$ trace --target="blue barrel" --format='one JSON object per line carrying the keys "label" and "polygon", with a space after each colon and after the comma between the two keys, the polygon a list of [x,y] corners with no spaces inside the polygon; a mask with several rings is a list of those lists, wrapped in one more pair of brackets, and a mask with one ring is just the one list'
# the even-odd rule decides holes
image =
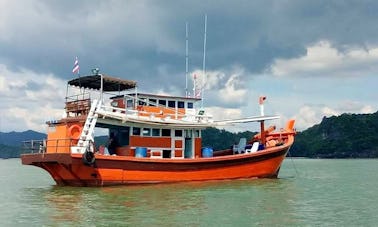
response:
{"label": "blue barrel", "polygon": [[136,147],[135,152],[135,157],[139,157],[139,158],[143,157],[147,157],[147,148],[143,147]]}
{"label": "blue barrel", "polygon": [[213,149],[210,147],[206,147],[202,148],[202,157],[206,158],[211,157],[213,157]]}

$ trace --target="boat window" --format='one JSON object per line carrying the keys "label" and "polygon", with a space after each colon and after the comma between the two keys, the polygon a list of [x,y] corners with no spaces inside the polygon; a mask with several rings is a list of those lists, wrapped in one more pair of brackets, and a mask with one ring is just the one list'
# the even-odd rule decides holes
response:
{"label": "boat window", "polygon": [[146,99],[144,98],[139,100],[139,105],[146,105]]}
{"label": "boat window", "polygon": [[143,136],[151,136],[151,129],[149,128],[144,128],[143,131]]}
{"label": "boat window", "polygon": [[185,106],[183,101],[178,101],[178,108],[185,108]]}
{"label": "boat window", "polygon": [[111,104],[111,106],[116,107],[118,107],[118,101],[112,101]]}
{"label": "boat window", "polygon": [[183,135],[182,131],[183,130],[175,130],[175,137],[182,137],[182,133]]}
{"label": "boat window", "polygon": [[128,101],[127,99],[127,108],[133,107],[133,100],[129,99]]}
{"label": "boat window", "polygon": [[140,128],[136,127],[133,127],[133,135],[138,135],[139,137],[140,133]]}
{"label": "boat window", "polygon": [[166,106],[166,100],[159,100],[159,105],[164,106]]}
{"label": "boat window", "polygon": [[169,100],[168,103],[168,107],[175,108],[176,106],[176,102],[172,100]]}
{"label": "boat window", "polygon": [[187,105],[188,110],[189,109],[193,109],[193,103],[192,102],[188,102]]}
{"label": "boat window", "polygon": [[160,129],[158,129],[154,128],[153,130],[152,128],[152,136],[154,136],[159,137],[160,135]]}
{"label": "boat window", "polygon": [[170,137],[171,135],[171,130],[169,129],[162,129],[162,136]]}
{"label": "boat window", "polygon": [[196,138],[200,138],[200,130],[195,130],[195,136]]}
{"label": "boat window", "polygon": [[149,99],[149,106],[156,106],[156,104],[157,100],[155,99]]}

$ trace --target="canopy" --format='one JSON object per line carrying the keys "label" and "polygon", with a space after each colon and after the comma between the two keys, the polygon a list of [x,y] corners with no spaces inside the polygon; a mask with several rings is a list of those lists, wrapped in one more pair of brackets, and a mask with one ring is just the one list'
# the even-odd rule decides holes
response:
{"label": "canopy", "polygon": [[107,92],[118,91],[122,91],[134,88],[136,87],[136,82],[134,81],[117,78],[102,74],[103,75],[100,74],[96,75],[91,75],[77,78],[73,79],[68,82],[69,85],[76,86],[81,88],[92,89],[100,90],[101,88],[101,77],[102,75],[103,83],[103,91],[109,91]]}

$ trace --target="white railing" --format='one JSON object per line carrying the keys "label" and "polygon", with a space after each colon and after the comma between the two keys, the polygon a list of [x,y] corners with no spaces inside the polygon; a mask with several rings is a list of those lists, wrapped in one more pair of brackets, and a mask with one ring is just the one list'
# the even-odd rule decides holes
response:
{"label": "white railing", "polygon": [[[206,114],[201,110],[196,114],[183,114],[176,110],[175,113],[164,113],[164,117],[158,117],[159,113],[150,112],[142,110],[130,109],[115,107],[108,105],[103,105],[98,109],[98,113],[108,117],[114,117],[120,120],[126,121],[129,118],[146,119],[159,121],[160,120],[164,122],[168,120],[174,120],[175,122],[179,121],[183,122],[200,123],[208,123],[213,121],[212,116]],[[160,113],[163,114],[163,112]]]}

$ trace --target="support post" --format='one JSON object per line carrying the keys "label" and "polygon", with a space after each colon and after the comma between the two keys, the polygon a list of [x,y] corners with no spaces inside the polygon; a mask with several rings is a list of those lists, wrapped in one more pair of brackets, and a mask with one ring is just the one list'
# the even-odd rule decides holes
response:
{"label": "support post", "polygon": [[265,147],[266,139],[265,130],[264,121],[262,121],[264,120],[260,121],[260,128],[261,138],[261,142]]}

